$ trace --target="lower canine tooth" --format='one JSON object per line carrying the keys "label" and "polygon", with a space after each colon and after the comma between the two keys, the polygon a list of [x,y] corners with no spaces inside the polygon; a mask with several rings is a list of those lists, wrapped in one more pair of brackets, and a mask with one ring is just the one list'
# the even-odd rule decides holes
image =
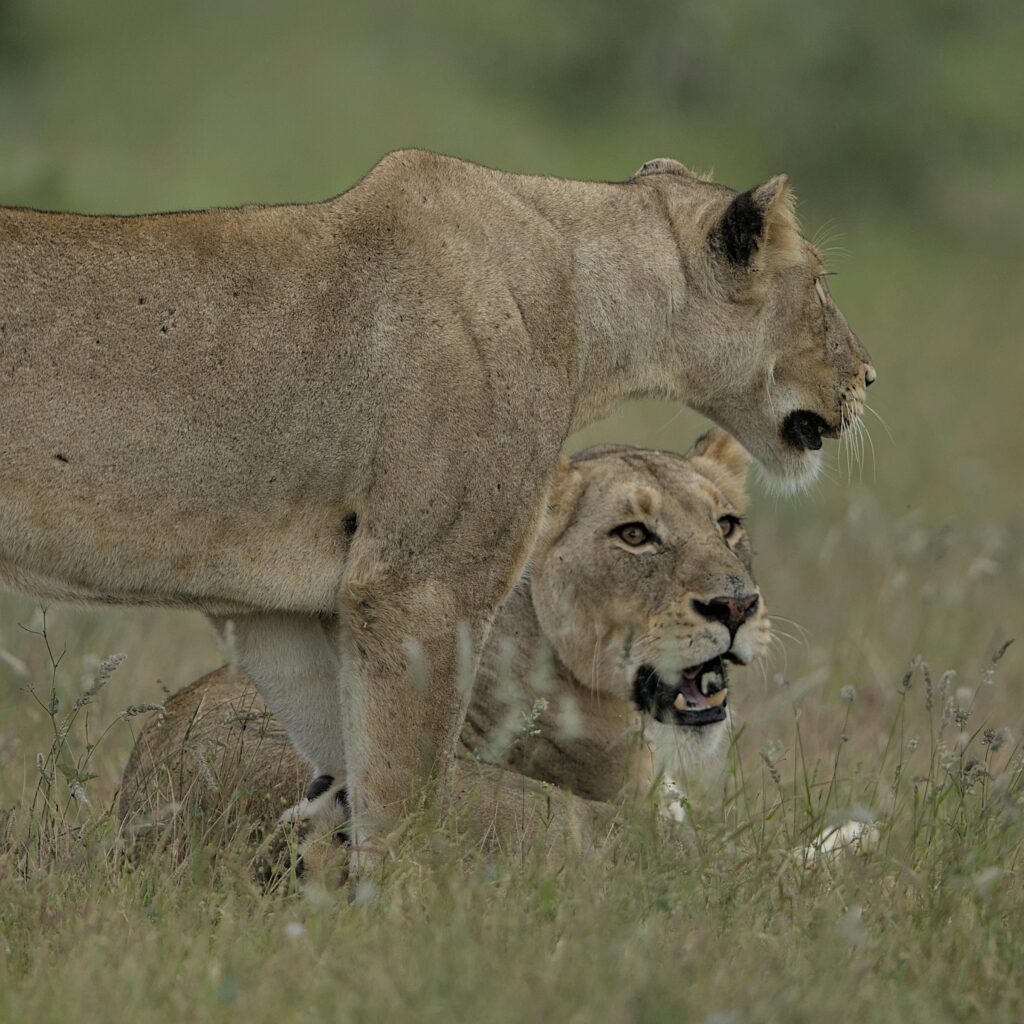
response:
{"label": "lower canine tooth", "polygon": [[[721,705],[725,702],[727,695],[727,688],[723,688],[715,693],[707,696],[707,701],[708,707],[717,707]],[[687,710],[687,704],[683,693],[678,693],[674,701],[674,707],[681,712]]]}

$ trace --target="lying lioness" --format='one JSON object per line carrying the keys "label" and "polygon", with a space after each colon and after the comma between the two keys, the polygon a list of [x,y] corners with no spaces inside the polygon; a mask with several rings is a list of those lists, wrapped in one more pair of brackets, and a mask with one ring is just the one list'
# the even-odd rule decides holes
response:
{"label": "lying lioness", "polygon": [[[445,782],[465,717],[468,693],[458,683],[460,632],[471,671],[477,666],[495,613],[520,576],[540,528],[566,437],[634,395],[674,397],[731,430],[784,488],[805,485],[816,476],[823,442],[856,421],[875,373],[865,350],[829,295],[819,254],[800,234],[784,175],[741,193],[700,178],[673,160],[651,160],[626,182],[585,182],[505,173],[436,154],[404,150],[387,156],[350,190],[326,202],[122,217],[0,209],[0,582],[45,599],[188,607],[233,623],[239,661],[316,771],[348,778],[359,834],[382,835],[432,777]],[[411,654],[427,667],[418,681],[411,672]]]}
{"label": "lying lioness", "polygon": [[[723,740],[728,716],[727,663],[749,664],[765,647],[770,625],[751,571],[751,550],[740,519],[745,505],[746,453],[731,437],[716,429],[700,439],[687,455],[616,446],[584,451],[563,468],[546,529],[533,554],[531,569],[502,607],[487,645],[461,740],[466,757],[456,764],[456,787],[463,795],[475,789],[478,815],[501,838],[532,832],[542,820],[549,840],[573,833],[592,840],[607,829],[610,814],[597,803],[648,790],[663,772],[672,777],[681,763],[704,764]],[[119,810],[128,824],[161,815],[161,806],[193,809],[219,801],[213,790],[240,786],[252,812],[270,821],[296,800],[310,772],[245,677],[224,667],[177,693],[143,731],[124,774]],[[314,781],[307,796],[309,804],[344,801],[343,784],[325,776]],[[518,772],[574,792],[581,800],[529,785]],[[471,760],[490,761],[516,770],[498,775]]]}

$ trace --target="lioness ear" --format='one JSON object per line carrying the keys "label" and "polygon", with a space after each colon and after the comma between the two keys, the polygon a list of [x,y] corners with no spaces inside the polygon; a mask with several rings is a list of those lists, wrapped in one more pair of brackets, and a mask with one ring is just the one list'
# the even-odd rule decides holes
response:
{"label": "lioness ear", "polygon": [[550,488],[544,520],[535,545],[535,549],[545,545],[561,533],[572,514],[583,488],[583,474],[563,455],[559,460]]}
{"label": "lioness ear", "polygon": [[742,510],[747,504],[746,488],[748,471],[751,459],[748,453],[730,434],[718,427],[714,427],[697,440],[685,457],[693,461],[697,469],[715,483],[733,505]]}
{"label": "lioness ear", "polygon": [[777,175],[762,184],[735,196],[709,237],[712,246],[723,253],[732,264],[746,267],[756,263],[759,256],[764,256],[775,250],[798,250],[799,234],[795,217],[793,196],[786,175]]}
{"label": "lioness ear", "polygon": [[667,173],[693,177],[692,172],[681,163],[671,158],[657,158],[646,162],[633,175],[630,180],[634,181],[642,177],[654,174]]}

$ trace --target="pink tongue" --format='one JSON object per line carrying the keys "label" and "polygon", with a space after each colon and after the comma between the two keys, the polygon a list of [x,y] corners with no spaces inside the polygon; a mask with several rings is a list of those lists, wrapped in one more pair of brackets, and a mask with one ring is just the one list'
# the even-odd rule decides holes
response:
{"label": "pink tongue", "polygon": [[690,679],[684,676],[681,681],[680,690],[685,700],[687,707],[695,709],[705,709],[711,707],[707,698],[701,693],[699,685],[699,678],[694,679]]}

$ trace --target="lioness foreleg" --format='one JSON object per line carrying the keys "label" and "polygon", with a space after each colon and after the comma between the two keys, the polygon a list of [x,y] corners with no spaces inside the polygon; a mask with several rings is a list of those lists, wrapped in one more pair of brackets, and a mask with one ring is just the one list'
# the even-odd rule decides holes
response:
{"label": "lioness foreleg", "polygon": [[447,796],[450,770],[483,646],[496,610],[522,571],[544,506],[540,497],[536,506],[509,523],[498,543],[483,547],[476,536],[462,537],[459,530],[448,535],[442,555],[397,563],[367,537],[353,547],[339,599],[346,763],[356,845],[374,857],[372,839],[392,826],[403,812],[428,795]]}

